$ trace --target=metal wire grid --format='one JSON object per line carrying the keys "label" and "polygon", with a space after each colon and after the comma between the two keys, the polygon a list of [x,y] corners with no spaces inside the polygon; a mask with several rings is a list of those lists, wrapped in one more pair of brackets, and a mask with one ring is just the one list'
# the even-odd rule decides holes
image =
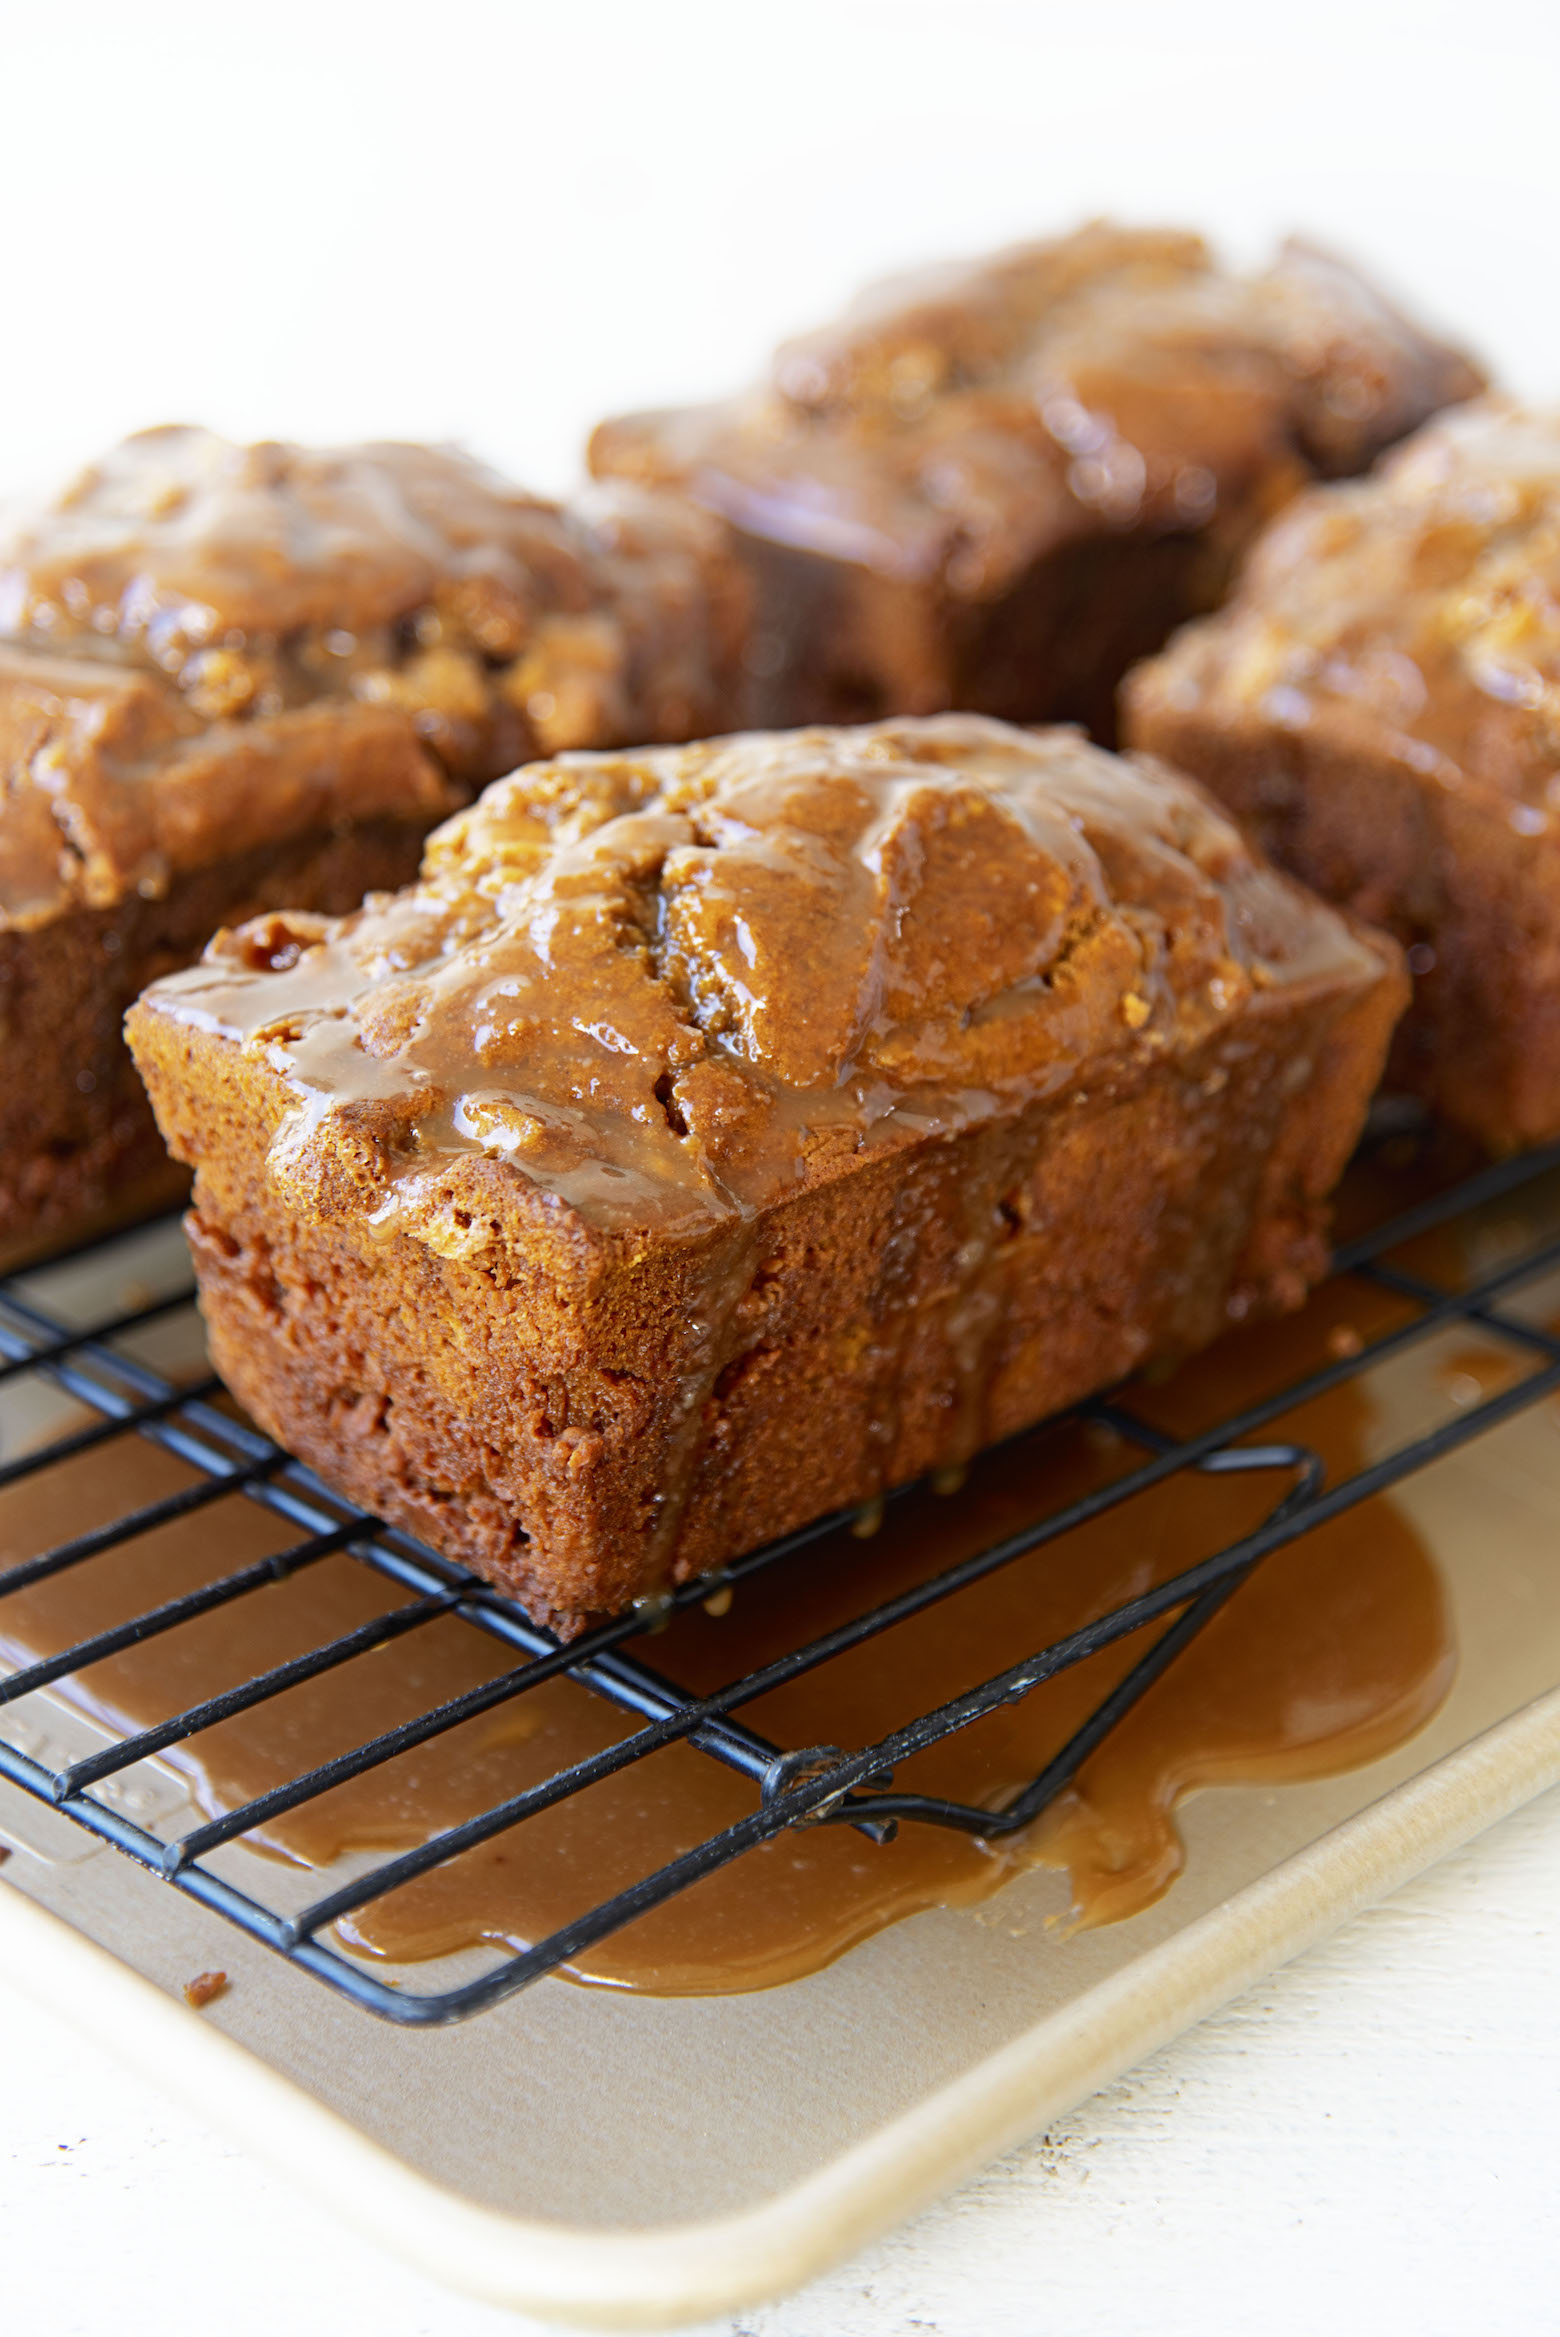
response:
{"label": "metal wire grid", "polygon": [[[123,1351],[123,1338],[191,1304],[190,1287],[77,1331],[11,1281],[0,1283],[0,1383],[33,1373],[99,1414],[95,1422],[0,1465],[0,1487],[126,1435],[144,1436],[201,1472],[191,1485],[0,1572],[0,1598],[234,1496],[257,1502],[300,1530],[295,1544],[0,1680],[0,1714],[33,1691],[343,1550],[413,1596],[409,1603],[84,1759],[55,1770],[0,1735],[0,1773],[369,2011],[401,2025],[458,2022],[528,1986],[629,1922],[792,1826],[844,1822],[883,1842],[904,1822],[939,1824],[993,1840],[1029,1824],[1264,1557],[1560,1389],[1560,1338],[1505,1310],[1524,1285],[1560,1266],[1560,1237],[1540,1242],[1462,1291],[1444,1289],[1392,1264],[1390,1254],[1410,1238],[1519,1191],[1560,1166],[1560,1146],[1491,1168],[1341,1250],[1336,1266],[1413,1304],[1411,1319],[1190,1438],[1166,1437],[1117,1400],[1091,1403],[1081,1416],[1106,1424],[1142,1456],[1123,1475],[710,1694],[686,1691],[629,1646],[665,1617],[633,1613],[602,1624],[566,1647],[480,1580],[342,1501],[267,1439],[214,1406],[215,1379],[180,1387]],[[1262,1525],[1171,1578],[864,1748],[780,1747],[742,1724],[740,1708],[1181,1471],[1270,1475],[1276,1496]],[[482,1975],[429,1994],[394,1984],[320,1937],[338,1918],[678,1740],[749,1778],[756,1795],[751,1813]],[[324,1894],[299,1913],[282,1914],[204,1863],[225,1843],[560,1673],[641,1721],[624,1739]],[[494,1678],[169,1841],[109,1806],[92,1789],[172,1745],[448,1614],[513,1648],[520,1660]],[[1532,1360],[1529,1374],[1342,1481],[1328,1486],[1321,1458],[1301,1443],[1254,1441],[1282,1415],[1397,1352],[1457,1323],[1498,1335]],[[896,1766],[1113,1643],[1168,1617],[1165,1629],[1027,1788],[1000,1811],[893,1788]],[[668,1604],[680,1608],[754,1576],[850,1521],[837,1512],[680,1589]],[[890,1509],[922,1495],[911,1485],[888,1495]]]}

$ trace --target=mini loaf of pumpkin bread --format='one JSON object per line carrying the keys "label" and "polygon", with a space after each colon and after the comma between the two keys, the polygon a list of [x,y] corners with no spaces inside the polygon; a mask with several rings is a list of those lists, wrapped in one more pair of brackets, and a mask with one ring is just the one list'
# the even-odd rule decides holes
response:
{"label": "mini loaf of pumpkin bread", "polygon": [[1265,867],[1193,784],[1053,733],[952,716],[844,731],[742,736],[676,751],[570,756],[515,773],[431,838],[420,884],[342,921],[278,914],[216,938],[201,965],[155,985],[130,1015],[131,1040],[169,1146],[198,1172],[190,1227],[216,1366],[256,1418],[337,1487],[512,1591],[562,1631],[1020,1427],[1158,1357],[1198,1347],[1234,1315],[1295,1304],[1325,1262],[1326,1197],[1354,1142],[1405,992],[1397,951]]}
{"label": "mini loaf of pumpkin bread", "polygon": [[1264,849],[1322,893],[1393,930],[1408,949],[1416,990],[1389,1067],[1390,1080],[1420,1093],[1497,1152],[1560,1138],[1560,414],[1532,414],[1495,399],[1465,408],[1419,435],[1369,481],[1310,493],[1263,539],[1227,612],[1187,632],[1128,683],[1125,717],[1133,739],[1196,772],[1251,828]]}
{"label": "mini loaf of pumpkin bread", "polygon": [[148,1202],[173,1179],[120,1036],[124,1008],[149,978],[194,957],[215,928],[281,903],[338,911],[413,877],[428,828],[524,755],[649,737],[683,738],[731,723],[728,684],[741,643],[742,588],[712,521],[633,491],[569,509],[537,501],[456,452],[401,444],[314,451],[280,444],[240,448],[200,430],[168,428],[131,438],[51,503],[0,531],[0,1258],[67,1235],[107,1207]]}
{"label": "mini loaf of pumpkin bread", "polygon": [[750,719],[768,724],[852,721],[962,707],[1023,721],[1078,719],[1109,739],[1119,678],[1185,619],[1218,605],[1244,547],[1282,502],[1313,479],[1363,471],[1383,448],[1483,384],[1471,363],[1402,315],[1344,264],[1292,243],[1260,274],[1230,273],[1195,234],[1094,224],[1073,234],[879,285],[835,324],[781,348],[765,383],[725,403],[620,418],[599,426],[590,451],[597,473],[674,488],[729,520],[757,587]]}

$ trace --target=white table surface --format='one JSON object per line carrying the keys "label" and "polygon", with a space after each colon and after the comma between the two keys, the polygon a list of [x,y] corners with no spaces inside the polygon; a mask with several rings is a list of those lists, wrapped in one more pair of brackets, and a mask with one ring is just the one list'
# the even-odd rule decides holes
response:
{"label": "white table surface", "polygon": [[[435,12],[389,0],[272,0],[263,11],[81,0],[69,9],[0,9],[0,204],[8,225],[5,300],[18,360],[0,371],[0,493],[78,462],[124,429],[179,415],[244,434],[457,436],[544,488],[566,483],[593,414],[733,384],[785,330],[816,321],[866,272],[1060,226],[1092,211],[1204,225],[1244,257],[1298,224],[1352,251],[1484,349],[1527,394],[1560,391],[1553,252],[1560,207],[1560,13],[1546,0],[1475,12],[1461,0],[1310,0],[1301,17],[1229,0],[1118,0],[1101,12],[995,0],[622,0],[443,0]],[[1089,2337],[1552,2331],[1560,2325],[1560,1798],[1549,1796],[810,2293],[738,2323],[761,2337]],[[313,2337],[348,2327],[380,2337],[479,2337],[523,2324],[440,2293],[363,2243],[23,2001],[0,1994],[0,2326],[8,2337]]]}
{"label": "white table surface", "polygon": [[[1543,1797],[1185,2037],[966,2188],[798,2297],[706,2327],[704,2337],[1149,2337],[1398,2337],[1524,2337],[1560,2327],[1560,1790]],[[358,2238],[194,2118],[13,1993],[0,1993],[0,2327],[23,2337],[326,2337],[347,2328],[381,2337],[518,2337],[538,2325],[443,2291]]]}

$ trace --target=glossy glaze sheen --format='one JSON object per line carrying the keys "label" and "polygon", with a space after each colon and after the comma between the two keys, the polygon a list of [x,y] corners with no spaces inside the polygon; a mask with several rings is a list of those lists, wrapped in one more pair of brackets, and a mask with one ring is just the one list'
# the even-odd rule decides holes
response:
{"label": "glossy glaze sheen", "polygon": [[444,1190],[449,1161],[484,1165],[480,1183],[500,1196],[519,1176],[597,1225],[625,1233],[741,1218],[836,1170],[851,1154],[993,1119],[1019,1104],[1202,1047],[1282,990],[1381,980],[1380,948],[1257,862],[1207,800],[1168,773],[1111,759],[1068,733],[1030,734],[969,716],[848,731],[756,736],[638,757],[579,757],[518,772],[432,838],[420,886],[343,922],[278,918],[217,940],[203,965],[158,984],[138,1012],[228,1039],[279,1076],[293,1101],[270,1146],[271,1178],[302,1212],[393,1226],[451,1257],[475,1256],[492,1240]]}

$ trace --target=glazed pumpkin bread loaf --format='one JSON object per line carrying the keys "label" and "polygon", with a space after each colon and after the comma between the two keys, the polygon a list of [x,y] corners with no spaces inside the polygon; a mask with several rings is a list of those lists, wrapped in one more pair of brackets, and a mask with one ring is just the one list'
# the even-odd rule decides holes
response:
{"label": "glazed pumpkin bread loaf", "polygon": [[517,772],[433,836],[418,886],[339,922],[282,913],[217,938],[200,966],[158,983],[131,1012],[131,1040],[170,1147],[198,1171],[190,1228],[216,1366],[258,1420],[334,1485],[510,1590],[563,1631],[1048,1414],[1155,1357],[1194,1348],[1246,1310],[1294,1305],[1325,1262],[1326,1197],[1354,1142],[1404,994],[1397,951],[1263,866],[1194,785],[1081,742],[955,716],[846,731],[742,736],[676,751],[571,756]]}
{"label": "glazed pumpkin bread loaf", "polygon": [[1490,399],[1427,429],[1370,480],[1305,496],[1262,542],[1227,613],[1187,632],[1128,684],[1125,721],[1134,739],[1196,772],[1251,828],[1264,849],[1323,893],[1392,929],[1408,947],[1416,987],[1389,1073],[1499,1151],[1560,1135],[1560,420]]}
{"label": "glazed pumpkin bread loaf", "polygon": [[1313,478],[1361,472],[1383,448],[1482,383],[1472,364],[1406,319],[1342,263],[1295,244],[1252,277],[1226,272],[1196,235],[1093,225],[1072,235],[884,284],[836,324],[780,349],[767,382],[732,401],[605,422],[591,442],[596,472],[674,487],[731,521],[759,591],[751,720],[779,725],[970,708],[1017,720],[1080,719],[1108,740],[1119,677],[1184,619],[1218,605],[1240,552],[1281,503]]}
{"label": "glazed pumpkin bread loaf", "polygon": [[201,431],[170,428],[132,438],[51,503],[0,531],[0,1257],[64,1234],[110,1202],[125,1209],[168,1185],[172,1175],[121,1040],[123,1009],[149,978],[195,956],[216,926],[282,903],[339,911],[414,875],[427,829],[522,756],[580,744],[694,735],[731,722],[728,689],[741,646],[742,584],[702,515],[631,492],[580,510],[539,503],[456,452],[395,444],[331,450],[232,445]]}

